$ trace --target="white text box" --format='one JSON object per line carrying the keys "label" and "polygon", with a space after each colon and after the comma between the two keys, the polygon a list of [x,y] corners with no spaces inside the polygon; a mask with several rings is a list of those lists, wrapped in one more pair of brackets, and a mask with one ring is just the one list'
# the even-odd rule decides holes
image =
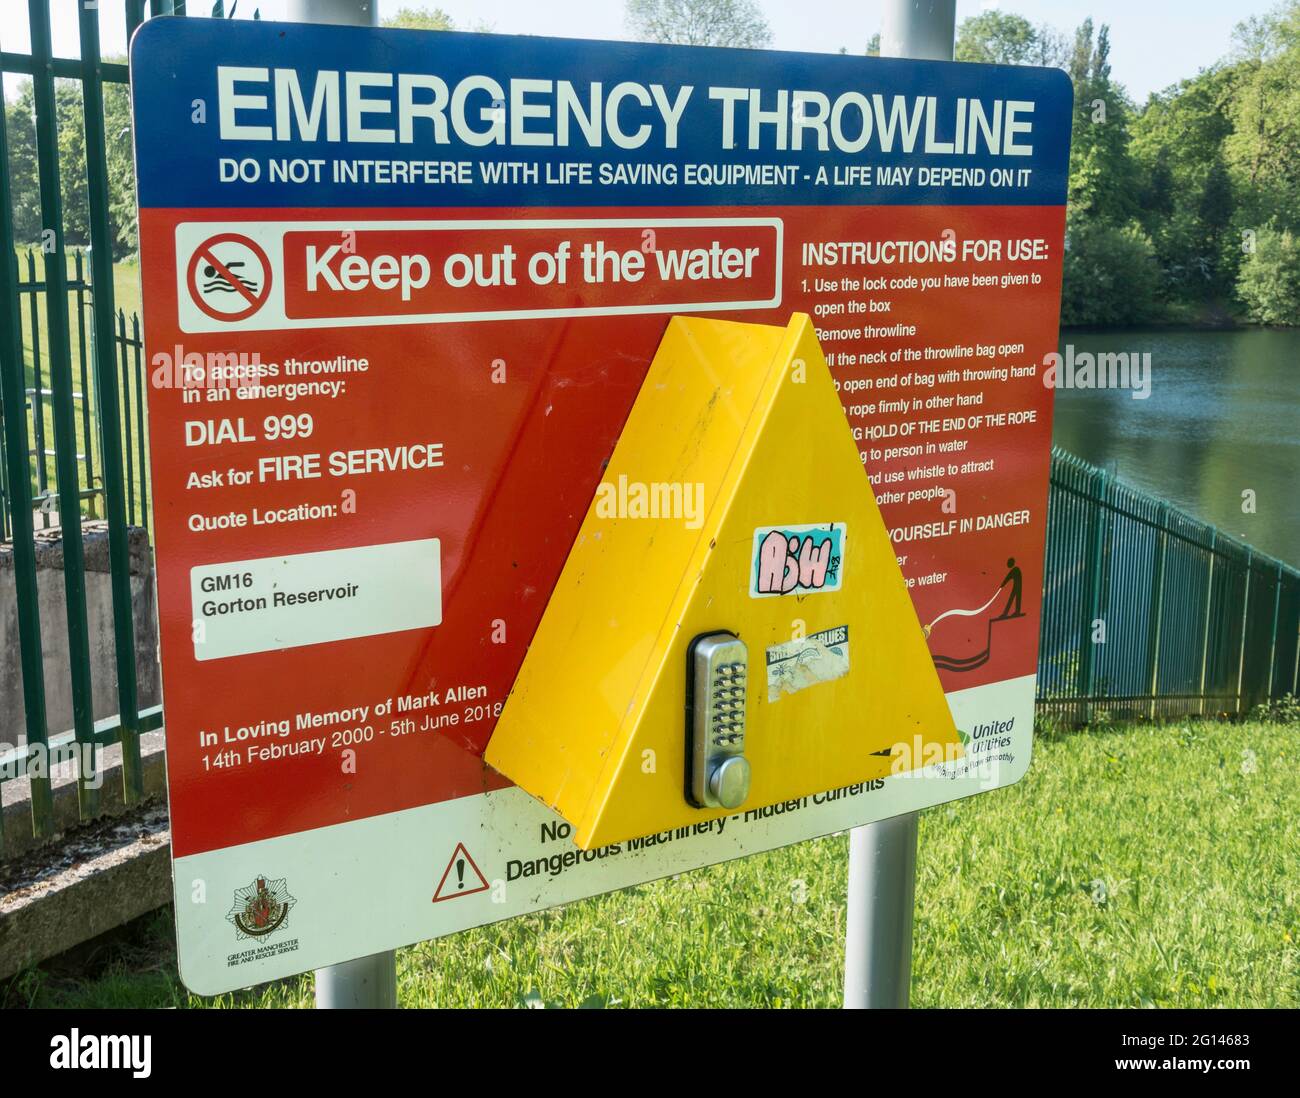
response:
{"label": "white text box", "polygon": [[196,660],[209,660],[435,626],[441,624],[440,540],[438,538],[206,565],[191,569],[191,583]]}

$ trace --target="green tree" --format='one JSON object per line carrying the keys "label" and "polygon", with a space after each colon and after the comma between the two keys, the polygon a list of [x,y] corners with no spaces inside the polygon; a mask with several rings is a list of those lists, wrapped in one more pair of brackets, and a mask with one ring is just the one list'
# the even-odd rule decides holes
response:
{"label": "green tree", "polygon": [[1289,227],[1300,227],[1300,77],[1300,2],[1293,0],[1267,16],[1243,24],[1238,30],[1241,79],[1231,106],[1232,131],[1225,141],[1225,155],[1242,191],[1247,219],[1258,225],[1274,219]]}
{"label": "green tree", "polygon": [[1093,43],[1094,25],[1090,16],[1076,29],[1074,41],[1066,59],[1065,66],[1076,88],[1088,79],[1091,71],[1094,48]]}
{"label": "green tree", "polygon": [[1133,107],[1122,87],[1111,79],[1109,28],[1103,24],[1098,30],[1089,18],[1076,31],[1072,49],[1064,61],[1075,88],[1075,109],[1068,189],[1067,252],[1064,271],[1062,323],[1095,325],[1132,324],[1153,320],[1160,314],[1162,277],[1151,239],[1136,217],[1139,209],[1136,196],[1143,191],[1130,151]]}
{"label": "green tree", "polygon": [[1245,257],[1238,280],[1238,292],[1246,304],[1250,318],[1261,324],[1300,326],[1300,237],[1289,230],[1281,230],[1270,224],[1255,235],[1253,251]]}
{"label": "green tree", "polygon": [[1056,66],[1064,60],[1064,43],[1057,31],[1045,24],[1036,27],[1020,15],[991,10],[964,20],[958,30],[954,56],[957,61],[1004,64]]}
{"label": "green tree", "polygon": [[745,48],[762,48],[771,45],[772,33],[756,0],[626,0],[625,17],[628,26],[637,39],[652,42]]}
{"label": "green tree", "polygon": [[[1112,81],[1109,57],[1109,28],[1103,24],[1095,36],[1092,22],[1089,18],[1078,29],[1068,66],[1075,88],[1075,113],[1071,156],[1072,214],[1123,226],[1136,215],[1136,176],[1129,150],[1129,131],[1133,108],[1122,86]],[[1084,173],[1089,176],[1086,186],[1073,186],[1075,175]]]}
{"label": "green tree", "polygon": [[37,151],[34,120],[34,103],[30,81],[25,81],[14,100],[5,103],[6,123],[9,146],[9,169],[12,203],[11,215],[15,240],[21,244],[38,244],[41,237],[41,216],[37,169]]}
{"label": "green tree", "polygon": [[1231,104],[1241,74],[1231,66],[1218,65],[1151,97],[1132,125],[1130,150],[1137,174],[1137,218],[1153,242],[1163,274],[1163,293],[1167,301],[1195,311],[1211,297],[1231,298],[1241,251],[1236,247],[1241,195],[1225,158],[1225,140],[1232,133]]}
{"label": "green tree", "polygon": [[449,31],[456,29],[452,17],[441,8],[413,8],[403,7],[393,15],[381,21],[383,26],[392,28]]}
{"label": "green tree", "polygon": [[1175,206],[1175,177],[1170,161],[1168,148],[1162,145],[1157,148],[1154,159],[1145,173],[1139,172],[1140,183],[1137,199],[1141,214],[1157,223],[1172,216]]}
{"label": "green tree", "polygon": [[[84,116],[80,81],[56,81],[55,102],[58,159],[65,245],[73,247],[87,247],[91,239]],[[104,121],[109,198],[109,230],[116,259],[137,249],[137,219],[128,89],[122,84],[104,84]],[[10,147],[10,175],[13,198],[13,226],[17,243],[39,245],[44,225],[40,203],[34,91],[30,80],[22,82],[16,97],[5,105]]]}
{"label": "green tree", "polygon": [[[60,80],[55,84],[55,115],[58,163],[65,244],[82,247],[89,242],[84,130],[79,82]],[[36,114],[34,90],[30,79],[22,83],[14,100],[6,105],[6,119],[10,137],[11,186],[14,199],[14,228],[17,243],[39,245],[45,225],[40,200],[38,148],[36,138]]]}
{"label": "green tree", "polygon": [[65,240],[66,245],[83,247],[90,243],[90,217],[86,165],[86,150],[83,107],[80,82],[57,80],[55,90],[57,126],[57,142]]}
{"label": "green tree", "polygon": [[1149,322],[1158,312],[1157,290],[1160,273],[1150,241],[1136,224],[1122,227],[1099,222],[1087,222],[1070,230],[1065,256],[1061,322],[1066,325],[1100,327],[1134,325]]}
{"label": "green tree", "polygon": [[[1300,7],[1300,0],[1289,0],[1267,14],[1238,24],[1233,54],[1195,76],[1153,95],[1131,123],[1130,154],[1138,174],[1137,217],[1152,241],[1163,274],[1163,294],[1179,315],[1232,314],[1245,306],[1251,316],[1262,316],[1261,307],[1246,300],[1244,287],[1253,286],[1258,300],[1262,286],[1285,284],[1282,245],[1251,263],[1240,243],[1254,234],[1268,240],[1259,227],[1300,232]],[[1270,307],[1267,311],[1277,324],[1287,310]]]}
{"label": "green tree", "polygon": [[1232,182],[1222,157],[1218,156],[1212,161],[1200,194],[1195,214],[1201,231],[1201,252],[1204,264],[1203,273],[1209,291],[1216,296],[1231,293],[1238,269],[1232,253],[1239,253],[1240,248],[1233,248],[1229,254],[1224,244],[1233,239],[1232,228],[1235,207]]}
{"label": "green tree", "polygon": [[103,89],[104,111],[104,127],[107,155],[110,225],[114,236],[116,257],[135,252],[138,248],[137,201],[135,186],[133,128],[131,118],[129,88],[123,84],[106,84]]}

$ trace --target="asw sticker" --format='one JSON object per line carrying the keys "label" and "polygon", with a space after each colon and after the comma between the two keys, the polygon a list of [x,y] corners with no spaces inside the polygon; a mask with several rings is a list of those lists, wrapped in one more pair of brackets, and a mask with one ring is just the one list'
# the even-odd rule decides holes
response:
{"label": "asw sticker", "polygon": [[755,598],[774,596],[839,591],[841,583],[846,532],[845,523],[768,527],[758,527],[754,534],[750,595]]}

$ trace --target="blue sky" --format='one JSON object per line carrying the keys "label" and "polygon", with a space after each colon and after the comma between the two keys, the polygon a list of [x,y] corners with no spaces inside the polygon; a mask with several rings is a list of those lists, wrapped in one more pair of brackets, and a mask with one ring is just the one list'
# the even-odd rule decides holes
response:
{"label": "blue sky", "polygon": [[[1242,19],[1271,9],[1271,0],[1003,0],[958,0],[958,21],[993,6],[1070,31],[1088,15],[1111,26],[1113,71],[1138,100],[1211,64],[1230,50],[1232,27]],[[403,6],[441,6],[466,28],[484,24],[499,32],[598,38],[626,38],[622,3],[614,0],[446,0],[434,5],[425,0],[380,0],[381,15]],[[880,25],[881,4],[876,0],[759,0],[781,49],[835,52],[842,46],[859,53]],[[0,48],[23,53],[29,49],[25,4],[4,0],[0,23]],[[51,0],[56,53],[76,57],[76,0]],[[124,51],[124,25],[121,0],[101,0],[101,34],[106,52]],[[249,14],[256,5],[266,19],[284,16],[288,0],[239,0],[240,14]],[[209,0],[190,0],[195,10],[211,10]],[[6,89],[12,94],[14,78],[6,79]]]}

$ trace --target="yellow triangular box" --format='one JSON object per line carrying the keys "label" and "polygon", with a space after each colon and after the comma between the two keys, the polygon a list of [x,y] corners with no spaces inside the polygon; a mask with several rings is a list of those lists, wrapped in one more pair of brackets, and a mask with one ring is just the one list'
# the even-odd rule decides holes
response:
{"label": "yellow triangular box", "polygon": [[[587,849],[837,789],[961,754],[959,738],[834,385],[808,317],[796,313],[787,328],[680,317],[671,321],[593,500],[486,751],[486,761],[573,824],[576,844]],[[688,648],[699,634],[734,632],[749,649],[744,748],[750,769],[750,791],[739,808],[700,808],[688,801],[687,710]],[[808,584],[784,594],[764,590],[797,580]],[[795,556],[786,572],[783,546]]]}

